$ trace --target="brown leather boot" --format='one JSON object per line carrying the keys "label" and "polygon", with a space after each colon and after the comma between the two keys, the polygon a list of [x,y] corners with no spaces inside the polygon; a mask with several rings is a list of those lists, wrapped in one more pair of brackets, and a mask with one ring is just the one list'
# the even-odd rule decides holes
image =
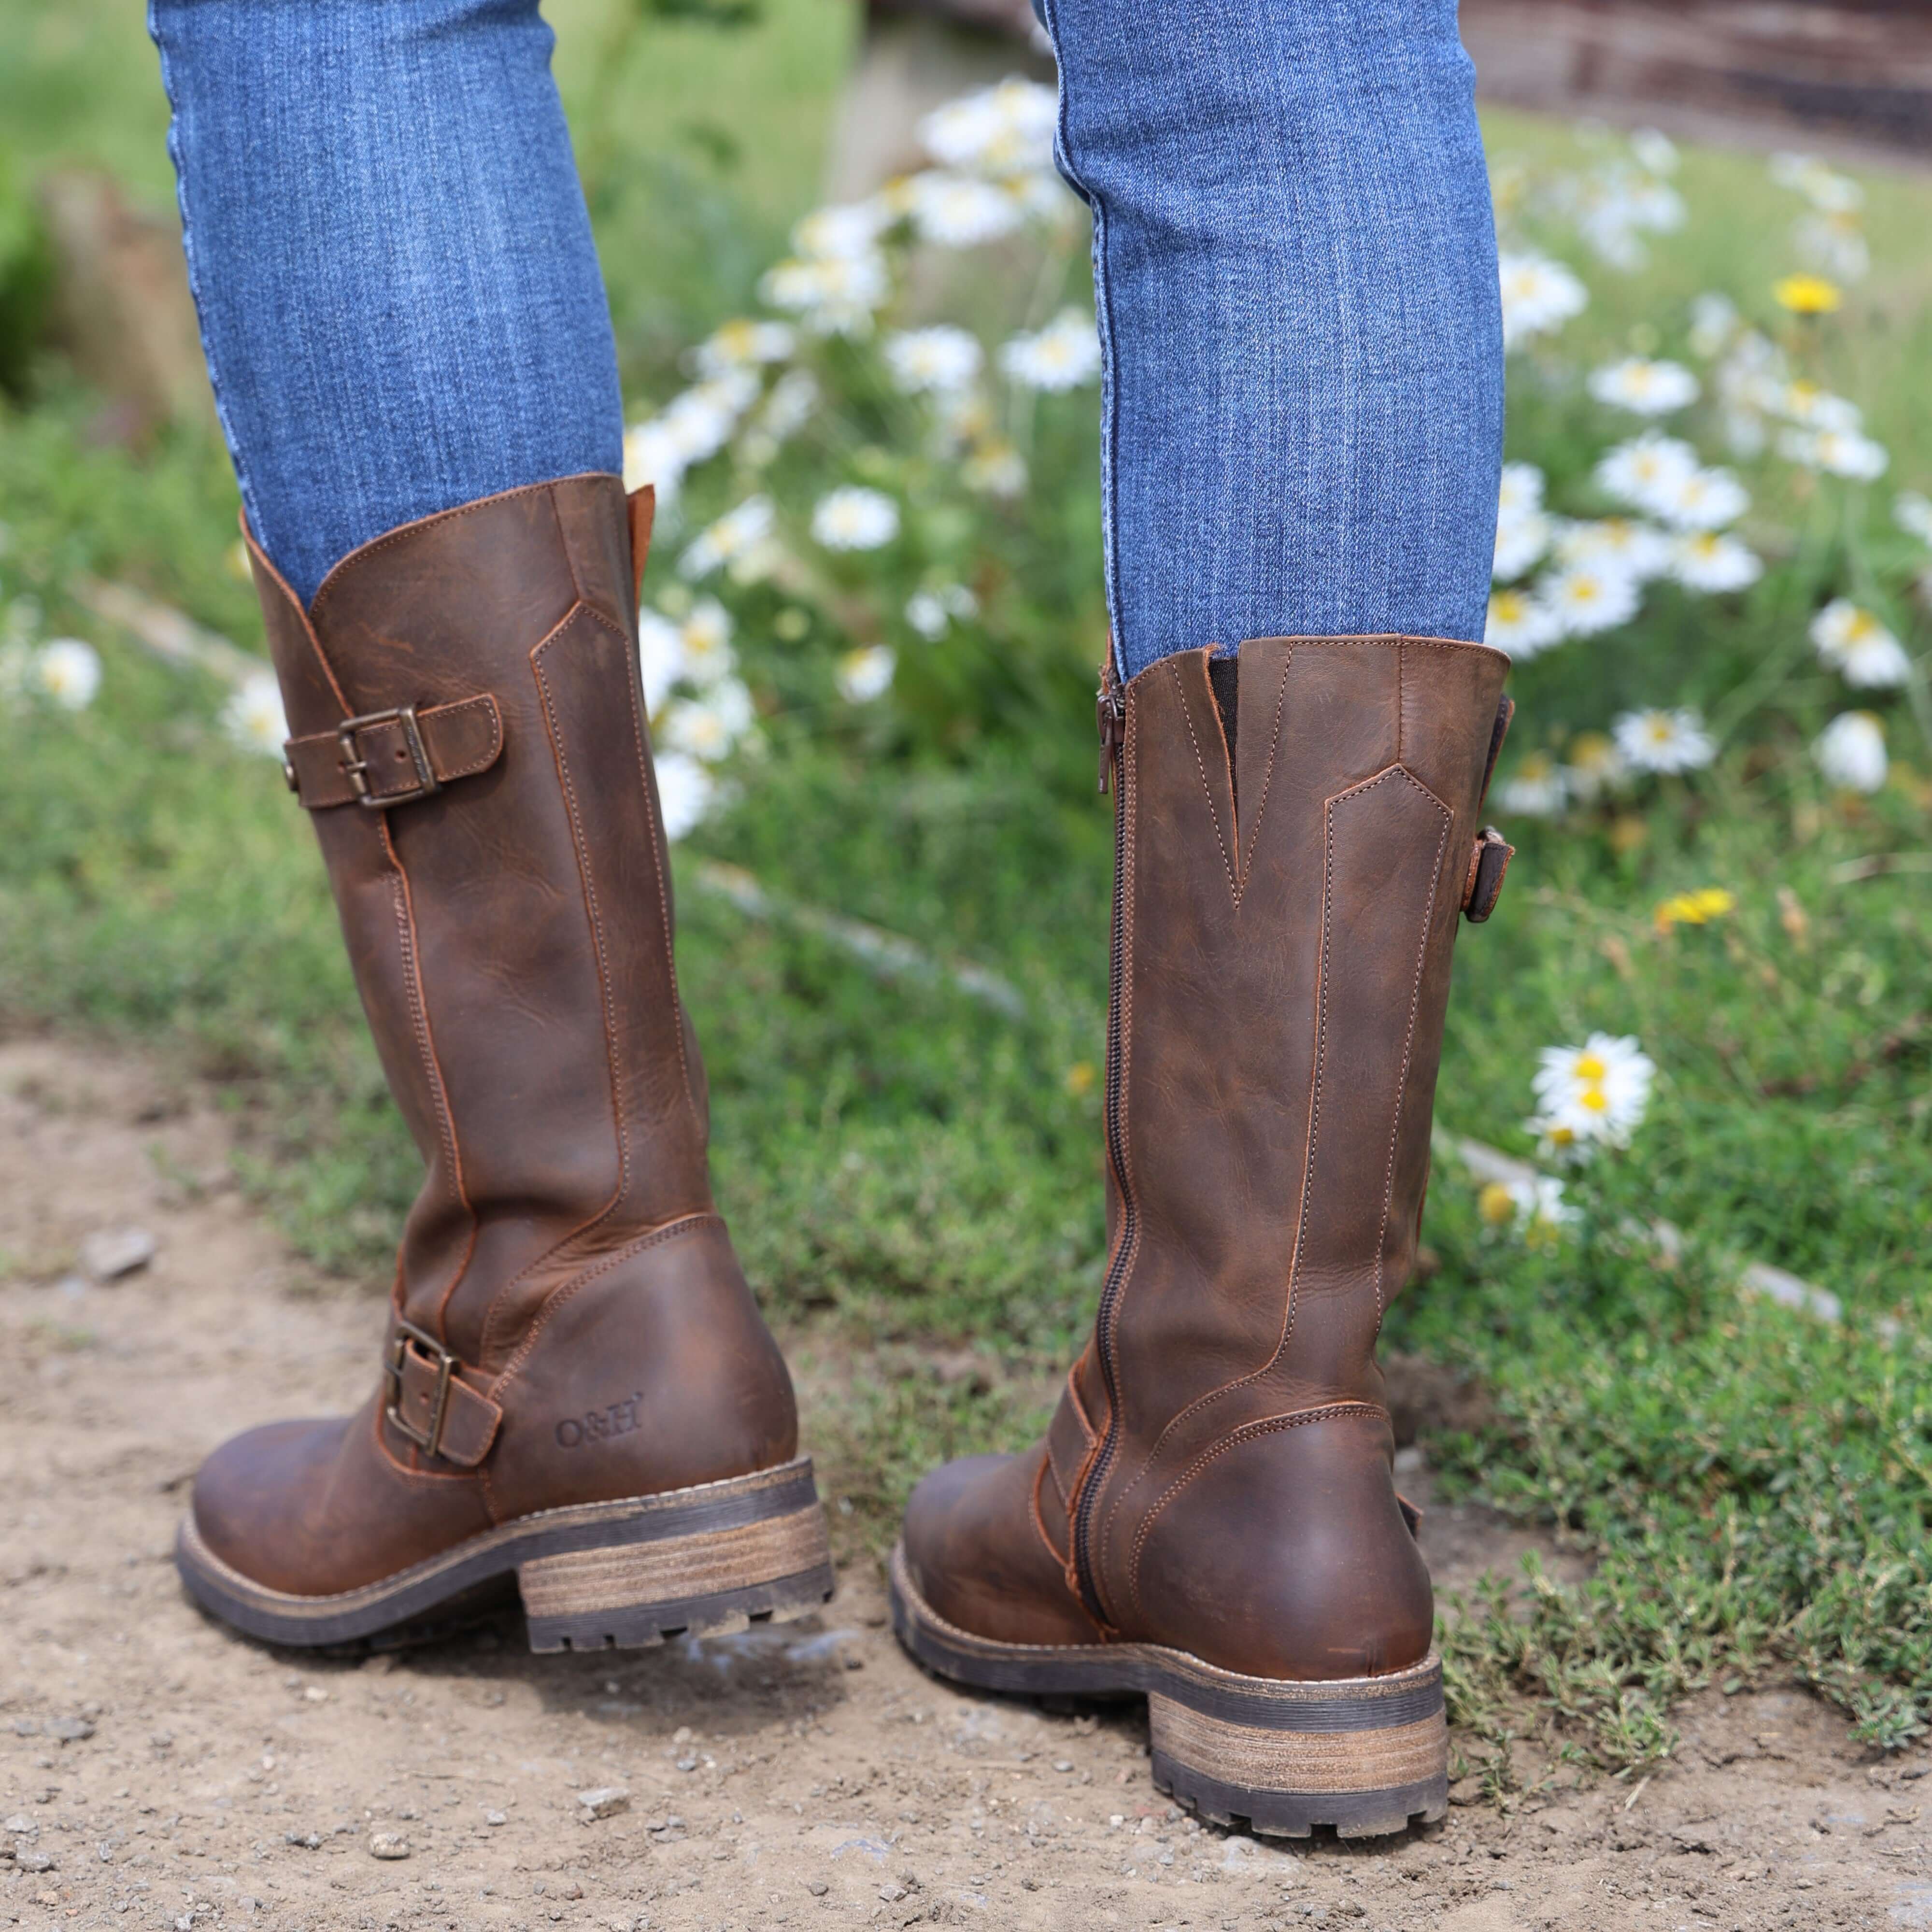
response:
{"label": "brown leather boot", "polygon": [[973,1458],[934,1472],[914,1493],[892,1567],[896,1628],[915,1658],[963,1683],[1008,1692],[1148,1695],[1156,1784],[1216,1820],[1299,1837],[1318,1824],[1364,1836],[1443,1815],[1447,1737],[1429,1576],[1392,1479],[1393,1438],[1373,1348],[1385,1309],[1412,1266],[1428,1166],[1431,1112],[1458,914],[1488,916],[1510,849],[1476,818],[1508,718],[1504,656],[1478,644],[1375,637],[1252,640],[1211,669],[1206,650],[1168,656],[1101,697],[1102,735],[1118,766],[1117,858],[1106,1098],[1110,1254],[1094,1338],[1073,1369],[1045,1440],[1022,1456]]}
{"label": "brown leather boot", "polygon": [[246,1632],[285,1644],[340,1643],[415,1618],[514,1572],[535,1650],[638,1645],[807,1611],[831,1592],[826,1538],[785,1365],[752,1298],[709,1191],[706,1078],[674,981],[670,881],[637,663],[636,606],[651,506],[609,476],[583,476],[496,496],[404,526],[358,549],[332,571],[306,613],[258,548],[250,550],[291,728],[286,773],[319,834],[363,1000],[388,1081],[429,1170],[403,1236],[380,1385],[352,1418],[270,1424],[227,1442],[200,1471],[176,1553],[187,1586],[207,1608]]}

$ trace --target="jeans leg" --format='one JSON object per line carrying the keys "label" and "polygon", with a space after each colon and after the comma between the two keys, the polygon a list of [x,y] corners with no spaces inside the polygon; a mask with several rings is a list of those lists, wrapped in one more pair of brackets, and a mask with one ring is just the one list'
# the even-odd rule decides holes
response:
{"label": "jeans leg", "polygon": [[1093,208],[1097,309],[1105,357],[1102,457],[1110,609],[1124,676],[1174,650],[1260,636],[1403,634],[1482,638],[1502,451],[1502,358],[1494,231],[1469,62],[1457,38],[1454,0],[1153,0],[1127,8],[1106,0],[1040,0],[1060,62],[1060,166]]}
{"label": "jeans leg", "polygon": [[552,37],[533,0],[150,0],[150,21],[174,116],[171,135],[190,276],[221,421],[255,536],[305,602],[347,551],[402,523],[495,492],[566,475],[621,470],[622,424],[613,334],[586,212],[549,64]]}

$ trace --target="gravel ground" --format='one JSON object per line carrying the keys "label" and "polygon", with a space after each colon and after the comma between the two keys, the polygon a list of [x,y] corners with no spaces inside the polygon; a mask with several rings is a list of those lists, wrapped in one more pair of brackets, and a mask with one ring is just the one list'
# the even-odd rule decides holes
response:
{"label": "gravel ground", "polygon": [[[1802,1691],[1777,1688],[1687,1705],[1677,1757],[1641,1785],[1557,1771],[1542,1792],[1502,1815],[1462,1787],[1444,1826],[1372,1846],[1286,1846],[1196,1827],[1153,1791],[1137,1707],[1070,1715],[960,1695],[920,1674],[892,1642],[875,1565],[848,1562],[838,1595],[818,1620],[652,1652],[533,1658],[512,1612],[437,1645],[332,1660],[269,1651],[229,1636],[185,1601],[171,1569],[170,1543],[194,1466],[220,1437],[259,1420],[356,1402],[373,1372],[380,1305],[316,1280],[236,1194],[225,1122],[202,1096],[171,1093],[140,1060],[39,1039],[0,1045],[0,1925],[724,1928],[894,1926],[1451,1928],[1932,1928],[1932,1754],[1881,1762],[1847,1742],[1843,1721]],[[1534,1539],[1474,1510],[1432,1510],[1424,1534],[1439,1580],[1453,1586],[1514,1560]],[[82,1271],[126,1259],[99,1237],[131,1227],[154,1238],[152,1260],[104,1285]]]}

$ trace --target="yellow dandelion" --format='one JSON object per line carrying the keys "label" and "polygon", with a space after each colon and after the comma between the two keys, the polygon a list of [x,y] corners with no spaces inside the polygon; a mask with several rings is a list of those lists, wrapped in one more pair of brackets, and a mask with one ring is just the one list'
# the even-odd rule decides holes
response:
{"label": "yellow dandelion", "polygon": [[1725,916],[1736,908],[1736,896],[1728,890],[1713,886],[1672,896],[1660,902],[1654,911],[1654,922],[1659,933],[1667,933],[1678,924],[1702,926]]}
{"label": "yellow dandelion", "polygon": [[1838,286],[1825,278],[1810,273],[1797,273],[1783,278],[1774,284],[1774,294],[1779,304],[1791,313],[1803,316],[1816,316],[1836,312],[1842,304],[1842,293]]}

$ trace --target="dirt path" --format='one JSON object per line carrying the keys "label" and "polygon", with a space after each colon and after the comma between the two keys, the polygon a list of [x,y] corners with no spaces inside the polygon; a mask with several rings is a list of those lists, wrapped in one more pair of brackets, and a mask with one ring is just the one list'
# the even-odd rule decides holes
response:
{"label": "dirt path", "polygon": [[[1148,1783],[1140,1714],[1067,1717],[956,1694],[910,1667],[890,1640],[876,1572],[854,1562],[822,1620],[650,1652],[532,1658],[511,1624],[404,1654],[333,1662],[272,1652],[232,1640],[188,1605],[172,1574],[170,1539],[198,1459],[231,1430],[278,1415],[354,1403],[368,1384],[380,1314],[372,1299],[321,1288],[236,1195],[224,1122],[200,1100],[184,1110],[141,1063],[44,1041],[0,1045],[0,1925],[752,1928],[976,1924],[991,1928],[1932,1928],[1932,1780],[1928,1753],[1882,1767],[1846,1742],[1843,1724],[1796,1690],[1700,1700],[1682,1712],[1679,1759],[1638,1790],[1599,1781],[1550,1792],[1504,1816],[1460,1805],[1442,1829],[1374,1848],[1288,1848],[1196,1828],[1166,1808]],[[1454,1584],[1515,1556],[1528,1540],[1477,1513],[1434,1510],[1425,1532],[1439,1578]],[[88,1285],[76,1265],[86,1235],[134,1222],[158,1238],[152,1264],[111,1286]],[[628,1806],[592,1819],[580,1792],[625,1787]],[[373,1856],[377,1833],[406,1842],[406,1858]]]}

